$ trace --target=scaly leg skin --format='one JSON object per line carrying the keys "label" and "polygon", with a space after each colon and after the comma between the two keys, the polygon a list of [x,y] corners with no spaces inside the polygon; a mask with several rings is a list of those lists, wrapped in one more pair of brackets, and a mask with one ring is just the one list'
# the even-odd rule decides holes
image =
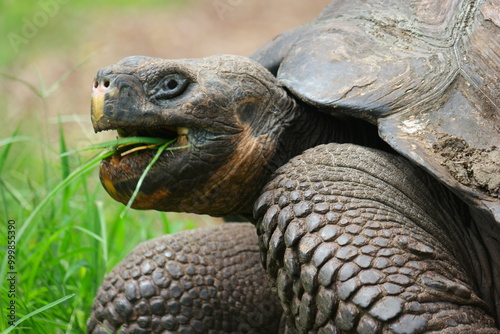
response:
{"label": "scaly leg skin", "polygon": [[88,333],[263,333],[277,333],[283,308],[271,292],[267,276],[261,265],[256,232],[252,224],[236,223],[189,231],[165,236],[145,242],[134,249],[105,279],[98,291],[88,324]]}
{"label": "scaly leg skin", "polygon": [[372,149],[351,145],[330,144],[316,147],[295,158],[278,170],[275,177],[255,205],[260,246],[266,270],[273,279],[287,318],[288,326],[302,333],[498,333],[488,305],[480,299],[471,271],[474,255],[470,255],[466,213],[461,208],[458,200],[435,181],[400,157]]}

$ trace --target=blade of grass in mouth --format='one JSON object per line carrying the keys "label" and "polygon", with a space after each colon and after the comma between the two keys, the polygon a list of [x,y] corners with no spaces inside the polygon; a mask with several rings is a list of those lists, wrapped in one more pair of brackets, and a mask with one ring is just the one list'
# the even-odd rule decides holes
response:
{"label": "blade of grass in mouth", "polygon": [[128,146],[138,145],[120,154],[124,156],[139,150],[150,149],[157,149],[157,151],[152,159],[148,164],[140,177],[134,191],[125,208],[120,215],[120,218],[123,218],[131,207],[137,196],[144,180],[150,170],[165,150],[174,150],[188,147],[189,145],[170,148],[168,146],[176,141],[176,139],[167,141],[163,138],[145,137],[126,137],[114,140],[89,146],[88,148],[69,151],[62,154],[59,156],[64,156],[76,153],[77,152],[99,149],[104,149],[108,151],[103,154],[101,154],[100,161],[118,152],[118,150]]}
{"label": "blade of grass in mouth", "polygon": [[[82,149],[74,150],[63,153],[61,156],[65,156],[73,154],[77,152],[99,149],[105,149],[113,151],[117,151],[117,148],[121,148],[132,145],[141,144],[145,146],[150,145],[152,149],[156,145],[160,145],[166,143],[166,141],[164,138],[144,137],[126,137],[124,138],[119,138],[115,140],[110,141],[92,145],[86,148]],[[175,140],[172,140],[167,142],[170,144]],[[184,146],[177,148],[183,148]]]}
{"label": "blade of grass in mouth", "polygon": [[120,215],[120,218],[123,218],[127,212],[130,208],[138,194],[141,186],[143,182],[149,171],[165,149],[172,143],[175,142],[175,138],[174,140],[167,142],[159,147],[155,155],[152,160],[151,160],[147,166],[139,179],[135,189],[127,204],[125,208]]}

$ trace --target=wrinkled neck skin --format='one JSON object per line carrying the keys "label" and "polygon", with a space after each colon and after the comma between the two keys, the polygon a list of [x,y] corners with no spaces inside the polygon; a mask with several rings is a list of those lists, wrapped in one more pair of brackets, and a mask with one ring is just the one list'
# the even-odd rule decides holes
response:
{"label": "wrinkled neck skin", "polygon": [[276,140],[274,153],[267,163],[265,175],[254,197],[248,199],[239,211],[241,215],[250,221],[254,221],[252,213],[254,203],[263,188],[272,178],[275,171],[294,157],[308,149],[319,145],[333,142],[340,143],[349,143],[389,150],[389,146],[379,138],[376,127],[363,121],[355,119],[338,118],[322,112],[315,108],[298,101],[284,89],[280,87],[279,110],[269,111],[275,117],[267,127],[260,127]]}
{"label": "wrinkled neck skin", "polygon": [[295,107],[294,120],[284,129],[279,141],[276,154],[271,162],[271,166],[275,169],[288,162],[291,158],[300,154],[307,149],[323,144],[335,142],[336,143],[351,143],[369,147],[388,149],[388,146],[379,138],[376,127],[360,120],[334,117],[302,103],[295,102]]}
{"label": "wrinkled neck skin", "polygon": [[488,220],[482,212],[473,208],[471,211],[471,224],[466,227],[466,234],[468,238],[465,244],[468,252],[471,256],[471,266],[475,280],[478,289],[481,293],[481,297],[485,300],[492,309],[492,313],[495,317],[497,326],[500,326],[500,260],[498,256],[500,253],[500,232],[496,229],[484,223]]}

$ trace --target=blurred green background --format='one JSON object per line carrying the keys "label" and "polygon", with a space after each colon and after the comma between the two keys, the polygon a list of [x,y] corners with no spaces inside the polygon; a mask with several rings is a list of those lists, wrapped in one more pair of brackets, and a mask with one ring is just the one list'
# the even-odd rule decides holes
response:
{"label": "blurred green background", "polygon": [[[0,282],[2,292],[0,298],[0,332],[5,333],[83,333],[96,291],[104,275],[140,242],[167,233],[219,223],[220,219],[183,214],[129,211],[123,219],[119,217],[124,207],[109,198],[98,182],[97,165],[82,171],[80,167],[94,157],[97,152],[90,152],[61,156],[64,152],[85,147],[114,138],[112,133],[94,134],[89,118],[89,96],[93,77],[97,70],[124,57],[137,54],[167,58],[200,57],[223,53],[247,55],[278,33],[311,20],[328,1],[276,0],[148,0],[139,2],[130,0],[99,1],[51,0],[30,1],[0,0],[0,236]],[[7,231],[9,219],[15,221],[16,232],[15,283],[15,298],[9,298]],[[12,299],[16,304],[16,328],[9,327],[9,306]]]}

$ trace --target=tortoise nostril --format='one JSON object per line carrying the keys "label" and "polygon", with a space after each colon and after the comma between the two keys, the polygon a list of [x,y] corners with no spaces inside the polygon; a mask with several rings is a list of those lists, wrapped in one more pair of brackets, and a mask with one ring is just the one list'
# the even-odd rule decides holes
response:
{"label": "tortoise nostril", "polygon": [[113,79],[108,77],[98,77],[92,82],[93,91],[104,93],[108,92],[113,86]]}

